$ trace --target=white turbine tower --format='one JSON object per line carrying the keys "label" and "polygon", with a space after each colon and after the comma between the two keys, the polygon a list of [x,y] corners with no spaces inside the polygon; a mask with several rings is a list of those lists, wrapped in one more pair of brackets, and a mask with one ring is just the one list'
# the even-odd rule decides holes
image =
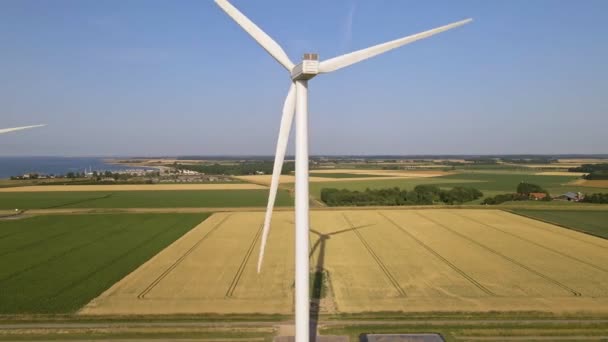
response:
{"label": "white turbine tower", "polygon": [[33,128],[46,126],[43,123],[42,125],[38,125],[26,126],[11,128],[0,129],[0,134],[16,131]]}
{"label": "white turbine tower", "polygon": [[292,83],[285,101],[281,120],[268,201],[263,230],[258,263],[258,273],[261,268],[281,172],[294,113],[297,113],[296,120],[295,213],[296,230],[295,235],[295,302],[296,342],[309,342],[310,337],[309,312],[309,196],[308,179],[309,175],[308,164],[309,160],[308,147],[308,81],[319,74],[332,72],[408,44],[469,23],[473,19],[467,19],[353,52],[340,56],[319,62],[317,54],[305,54],[302,62],[296,65],[291,61],[283,49],[268,35],[226,0],[215,0],[216,4],[223,10],[263,48],[290,73]]}

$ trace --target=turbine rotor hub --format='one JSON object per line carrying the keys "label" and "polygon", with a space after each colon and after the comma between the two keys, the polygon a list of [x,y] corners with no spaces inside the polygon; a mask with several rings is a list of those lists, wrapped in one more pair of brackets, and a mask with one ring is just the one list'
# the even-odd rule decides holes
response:
{"label": "turbine rotor hub", "polygon": [[308,80],[314,77],[319,74],[319,61],[318,54],[314,53],[305,53],[302,62],[294,67],[291,72],[291,76],[293,81],[300,80]]}

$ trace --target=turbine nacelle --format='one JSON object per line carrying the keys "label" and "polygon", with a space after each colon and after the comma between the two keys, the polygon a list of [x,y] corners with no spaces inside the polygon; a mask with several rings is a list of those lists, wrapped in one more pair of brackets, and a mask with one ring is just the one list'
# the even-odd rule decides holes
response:
{"label": "turbine nacelle", "polygon": [[319,74],[319,70],[320,62],[319,64],[318,54],[314,53],[305,53],[302,62],[294,67],[291,71],[291,77],[293,81],[300,80],[308,80],[314,77]]}

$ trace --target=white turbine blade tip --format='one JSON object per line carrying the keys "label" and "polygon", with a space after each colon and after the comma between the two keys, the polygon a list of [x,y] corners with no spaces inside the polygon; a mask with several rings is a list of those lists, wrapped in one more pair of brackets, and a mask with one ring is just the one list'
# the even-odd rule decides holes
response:
{"label": "white turbine blade tip", "polygon": [[215,3],[229,16],[244,30],[263,48],[278,62],[282,65],[289,71],[293,69],[294,65],[280,45],[247,17],[242,13],[227,0],[215,0]]}
{"label": "white turbine blade tip", "polygon": [[334,71],[357,63],[379,55],[419,40],[427,38],[471,22],[472,18],[463,20],[422,32],[380,44],[326,60],[321,62],[319,66],[319,71],[324,73]]}
{"label": "white turbine blade tip", "polygon": [[42,127],[47,125],[45,124],[41,124],[39,125],[23,126],[19,127],[9,128],[4,129],[0,129],[0,134],[5,133],[22,130],[33,128]]}

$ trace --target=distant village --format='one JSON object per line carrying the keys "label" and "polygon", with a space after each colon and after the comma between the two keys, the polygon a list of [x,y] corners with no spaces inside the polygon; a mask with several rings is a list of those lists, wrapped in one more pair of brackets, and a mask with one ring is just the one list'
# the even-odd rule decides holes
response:
{"label": "distant village", "polygon": [[48,174],[32,172],[10,177],[13,180],[52,180],[59,179],[83,181],[89,183],[147,183],[151,184],[162,183],[198,183],[221,182],[234,182],[236,180],[228,176],[220,175],[207,175],[204,173],[196,171],[169,167],[159,167],[156,169],[129,169],[113,171],[105,170],[92,170],[92,168],[86,169],[82,171],[70,172],[63,174]]}

